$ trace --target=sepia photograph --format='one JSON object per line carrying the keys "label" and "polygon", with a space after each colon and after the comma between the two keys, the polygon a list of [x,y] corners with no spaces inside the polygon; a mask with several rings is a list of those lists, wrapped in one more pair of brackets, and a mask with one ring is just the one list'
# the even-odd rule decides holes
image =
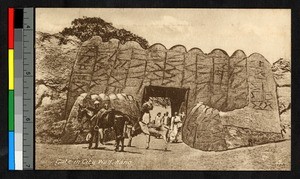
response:
{"label": "sepia photograph", "polygon": [[36,170],[159,170],[262,171],[291,171],[291,9],[236,9],[132,8],[36,8],[35,13],[35,166]]}

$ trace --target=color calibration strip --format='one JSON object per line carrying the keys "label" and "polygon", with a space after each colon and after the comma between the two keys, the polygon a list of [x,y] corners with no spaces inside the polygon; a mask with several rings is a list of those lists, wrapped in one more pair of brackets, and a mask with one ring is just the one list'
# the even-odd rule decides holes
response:
{"label": "color calibration strip", "polygon": [[9,170],[34,170],[34,136],[34,80],[34,8],[28,8],[20,9],[8,8],[8,48],[9,84],[9,120],[8,124],[9,132]]}
{"label": "color calibration strip", "polygon": [[8,166],[9,170],[15,170],[15,148],[14,127],[14,9],[9,7],[8,12],[8,59],[9,79],[9,94],[8,99],[9,97],[8,104],[9,102],[8,111],[9,120],[8,122],[9,136],[8,134],[9,142],[9,154],[8,158],[9,158],[8,162],[9,162]]}

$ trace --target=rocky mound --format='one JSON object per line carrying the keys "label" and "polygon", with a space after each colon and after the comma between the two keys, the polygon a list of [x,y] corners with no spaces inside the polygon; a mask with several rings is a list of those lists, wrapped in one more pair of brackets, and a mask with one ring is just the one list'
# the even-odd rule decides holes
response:
{"label": "rocky mound", "polygon": [[36,32],[36,42],[35,46],[36,52],[36,86],[35,90],[36,94],[36,100],[35,104],[36,110],[36,143],[55,143],[59,142],[59,137],[65,124],[64,113],[71,70],[76,58],[76,54],[79,46],[81,45],[79,40],[73,37],[66,38],[65,44],[61,44],[60,41],[62,37],[57,34],[51,34],[39,32]]}
{"label": "rocky mound", "polygon": [[291,135],[291,65],[289,60],[283,59],[279,59],[279,60],[273,63],[272,70],[274,74],[274,78],[276,83],[277,89],[277,94],[279,106],[279,109],[282,131],[284,138],[289,139],[290,139]]}

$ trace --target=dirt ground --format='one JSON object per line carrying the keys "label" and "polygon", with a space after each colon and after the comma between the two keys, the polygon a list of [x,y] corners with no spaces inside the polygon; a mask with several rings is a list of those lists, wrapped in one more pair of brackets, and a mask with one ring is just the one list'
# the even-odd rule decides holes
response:
{"label": "dirt ground", "polygon": [[235,149],[222,152],[206,152],[191,148],[183,143],[170,143],[167,151],[163,151],[164,141],[160,139],[151,138],[150,149],[146,150],[146,136],[140,135],[133,139],[132,143],[133,147],[126,147],[124,152],[115,152],[113,142],[107,143],[104,147],[103,145],[98,149],[88,149],[87,144],[73,145],[58,145],[36,144],[36,169],[50,170],[54,169],[63,170],[65,169],[70,170],[290,170],[291,162],[290,155],[291,151],[290,149],[291,143],[289,140],[278,143],[274,143],[251,147]]}

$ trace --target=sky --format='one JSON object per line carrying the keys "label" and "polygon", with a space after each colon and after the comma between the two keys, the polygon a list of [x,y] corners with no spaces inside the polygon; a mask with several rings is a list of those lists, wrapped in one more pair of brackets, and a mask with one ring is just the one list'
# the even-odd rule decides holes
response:
{"label": "sky", "polygon": [[262,54],[271,64],[281,58],[291,59],[291,11],[287,9],[154,9],[116,9],[92,8],[88,9],[72,8],[38,8],[36,11],[36,30],[51,33],[57,33],[66,27],[70,27],[73,20],[84,16],[91,17],[99,17],[106,21],[111,23],[117,28],[123,28],[148,40],[149,44],[161,43],[168,48],[180,44],[185,46],[188,50],[195,47],[199,48],[205,53],[210,53],[213,49],[220,48],[226,51],[230,55],[235,51],[239,49],[243,50],[248,56],[256,52]]}

